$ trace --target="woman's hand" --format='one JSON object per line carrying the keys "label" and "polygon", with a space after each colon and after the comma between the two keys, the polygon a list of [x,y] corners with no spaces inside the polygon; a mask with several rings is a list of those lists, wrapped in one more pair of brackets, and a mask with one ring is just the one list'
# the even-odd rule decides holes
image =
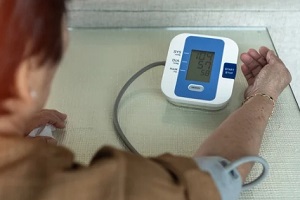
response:
{"label": "woman's hand", "polygon": [[27,136],[30,132],[36,128],[50,124],[57,128],[62,129],[60,128],[65,128],[65,121],[67,117],[67,115],[62,113],[55,110],[52,110],[44,109],[39,112],[36,113],[32,118],[28,124],[25,131],[26,135]]}
{"label": "woman's hand", "polygon": [[272,97],[276,100],[286,86],[290,83],[292,78],[290,73],[282,61],[276,56],[274,52],[266,47],[261,47],[258,52],[253,49],[249,49],[248,53],[243,53],[240,57],[242,62],[245,63],[241,67],[243,73],[248,83],[248,87],[245,91],[245,98],[255,94],[256,93],[263,93],[268,95]]}

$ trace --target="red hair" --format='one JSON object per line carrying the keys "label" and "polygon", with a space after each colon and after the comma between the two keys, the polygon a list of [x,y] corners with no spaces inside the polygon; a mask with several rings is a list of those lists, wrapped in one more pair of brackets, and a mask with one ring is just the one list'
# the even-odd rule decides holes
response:
{"label": "red hair", "polygon": [[[41,65],[46,62],[51,62],[56,65],[62,58],[63,50],[62,22],[66,11],[66,0],[0,0],[0,101],[3,101],[4,99],[15,95],[15,78],[16,72],[22,61],[27,58],[32,56],[39,55],[41,59],[39,64]],[[28,49],[28,45],[30,42],[30,49]]]}

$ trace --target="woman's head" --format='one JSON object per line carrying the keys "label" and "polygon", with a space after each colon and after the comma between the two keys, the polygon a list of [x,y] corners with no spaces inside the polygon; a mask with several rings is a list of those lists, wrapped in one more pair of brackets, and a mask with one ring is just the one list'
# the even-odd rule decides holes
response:
{"label": "woman's head", "polygon": [[47,98],[52,78],[54,74],[55,70],[63,55],[65,43],[67,39],[64,29],[65,24],[66,0],[0,0],[0,114],[11,112],[11,102],[15,102],[22,101],[26,105],[32,110],[41,108],[44,104]]}

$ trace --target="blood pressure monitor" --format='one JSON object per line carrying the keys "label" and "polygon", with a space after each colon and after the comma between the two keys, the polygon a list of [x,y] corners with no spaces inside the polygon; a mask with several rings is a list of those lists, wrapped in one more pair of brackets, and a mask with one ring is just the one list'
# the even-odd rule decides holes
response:
{"label": "blood pressure monitor", "polygon": [[193,107],[197,107],[212,110],[216,110],[221,109],[226,106],[232,94],[237,68],[238,48],[237,44],[232,40],[228,38],[203,35],[189,34],[186,33],[175,36],[170,44],[165,67],[163,74],[161,85],[161,89],[171,103],[184,106]]}

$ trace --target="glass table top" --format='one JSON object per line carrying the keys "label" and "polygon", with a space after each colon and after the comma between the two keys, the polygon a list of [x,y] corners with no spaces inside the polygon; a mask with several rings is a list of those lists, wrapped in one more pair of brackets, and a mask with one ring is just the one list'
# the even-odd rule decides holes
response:
{"label": "glass table top", "polygon": [[[117,29],[75,29],[70,31],[71,41],[67,54],[57,73],[47,107],[56,109],[68,114],[67,129],[58,131],[55,134],[60,144],[66,146],[75,152],[77,160],[84,163],[88,162],[96,151],[103,145],[112,145],[116,147],[123,148],[115,133],[112,118],[114,101],[121,88],[132,75],[143,67],[153,62],[165,60],[171,39],[179,33],[191,33],[220,36],[231,38],[238,44],[240,53],[244,52],[251,48],[258,48],[263,45],[275,49],[267,29],[263,27],[218,27],[200,28],[159,28]],[[246,87],[246,82],[240,70],[241,61],[239,59],[237,76],[235,82],[232,98],[226,108],[219,111],[208,111],[175,106],[167,101],[160,88],[163,66],[157,67],[146,72],[133,83],[125,94],[120,104],[119,113],[120,124],[129,140],[143,155],[155,155],[167,152],[183,155],[191,156],[205,139],[226,117],[240,106],[243,99],[243,94]],[[300,141],[299,131],[300,127],[299,123],[300,116],[295,99],[290,88],[287,88],[279,98],[274,113],[267,126],[261,150],[261,156],[267,159],[271,167],[271,176],[255,190],[243,193],[242,199],[252,199],[255,195],[262,199],[277,199],[288,198],[296,188],[300,188],[300,168],[296,167],[300,164],[300,151],[298,145]],[[258,172],[254,169],[253,176]],[[266,191],[260,191],[266,187]]]}

